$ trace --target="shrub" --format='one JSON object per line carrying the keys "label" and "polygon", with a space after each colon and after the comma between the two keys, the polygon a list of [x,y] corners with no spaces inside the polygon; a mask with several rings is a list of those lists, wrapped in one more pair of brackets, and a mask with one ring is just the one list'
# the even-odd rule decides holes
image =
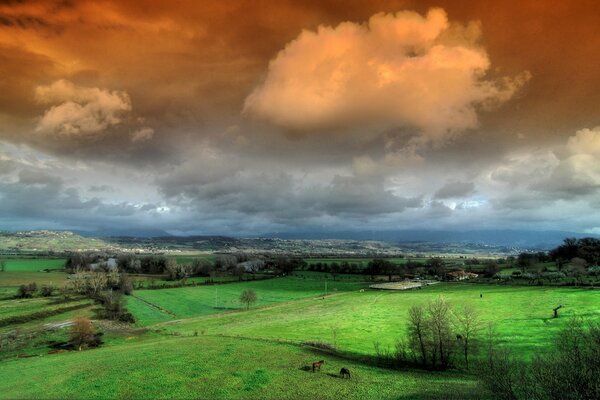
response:
{"label": "shrub", "polygon": [[54,286],[50,285],[42,285],[39,292],[42,297],[51,297],[56,289]]}
{"label": "shrub", "polygon": [[91,322],[88,318],[84,317],[79,317],[75,319],[70,332],[70,340],[78,350],[82,351],[82,348],[87,347],[95,339],[94,334],[94,329]]}
{"label": "shrub", "polygon": [[600,375],[600,326],[596,324],[586,325],[578,318],[574,318],[559,333],[554,342],[554,346],[544,353],[536,355],[531,364],[517,363],[507,350],[498,347],[494,342],[490,342],[487,356],[478,370],[482,381],[497,397],[507,399],[525,398],[532,399],[587,399],[600,398],[600,385],[598,379]]}
{"label": "shrub", "polygon": [[95,296],[96,302],[102,305],[102,309],[99,313],[99,317],[111,320],[116,320],[126,322],[135,322],[133,315],[127,311],[124,304],[124,300],[121,293],[110,290],[105,292],[102,292]]}
{"label": "shrub", "polygon": [[29,284],[24,284],[19,287],[17,293],[17,297],[20,298],[32,298],[34,293],[37,291],[37,284],[35,283],[31,283]]}

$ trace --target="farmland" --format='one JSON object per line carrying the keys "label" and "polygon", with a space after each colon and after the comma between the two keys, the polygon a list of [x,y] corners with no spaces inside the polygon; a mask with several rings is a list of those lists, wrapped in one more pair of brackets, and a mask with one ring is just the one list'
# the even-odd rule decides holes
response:
{"label": "farmland", "polygon": [[[368,276],[357,274],[334,274],[303,270],[294,271],[286,276],[252,280],[246,273],[242,282],[231,276],[214,277],[215,284],[205,284],[206,277],[191,277],[180,287],[148,289],[149,283],[174,284],[158,276],[137,276],[141,283],[131,296],[125,296],[127,309],[135,318],[134,324],[110,323],[97,319],[98,306],[83,298],[63,299],[59,296],[13,299],[16,287],[4,278],[12,274],[30,277],[61,276],[66,282],[67,274],[63,272],[38,272],[43,269],[61,268],[64,259],[11,259],[5,264],[9,267],[0,277],[0,321],[6,321],[0,329],[0,336],[15,335],[27,338],[5,346],[0,361],[0,398],[74,398],[84,390],[87,398],[125,397],[132,398],[179,397],[240,398],[295,398],[299,397],[338,398],[486,398],[490,395],[474,374],[461,368],[436,372],[410,368],[391,369],[378,364],[379,351],[393,352],[396,345],[407,333],[409,308],[443,297],[458,313],[465,304],[475,309],[483,325],[478,338],[483,341],[486,329],[493,329],[499,344],[511,349],[524,362],[547,351],[558,332],[576,315],[590,321],[600,321],[600,292],[592,287],[581,288],[479,283],[444,282],[418,289],[401,291],[373,290]],[[96,349],[49,354],[48,342],[68,340],[69,328],[62,327],[80,314],[95,319],[96,328],[103,333],[103,345]],[[253,290],[258,300],[247,309],[238,299],[243,290]],[[307,260],[307,264],[322,262],[353,262],[351,258],[319,258]],[[322,373],[308,372],[311,361],[326,359]],[[337,375],[341,367],[350,368],[352,380],[341,380]],[[552,318],[552,309],[561,304],[560,318]],[[177,258],[178,265],[191,262],[190,255]],[[400,264],[407,259],[399,258],[391,261]]]}
{"label": "farmland", "polygon": [[[192,318],[164,325],[169,330],[188,334],[196,330],[203,330],[208,334],[222,334],[290,340],[299,342],[309,340],[331,342],[333,338],[332,328],[336,328],[337,344],[342,349],[363,354],[371,354],[376,341],[391,347],[405,332],[409,307],[414,304],[422,304],[438,296],[443,296],[451,303],[459,307],[465,304],[472,304],[482,316],[483,320],[494,324],[502,341],[508,343],[522,355],[528,356],[544,348],[569,317],[575,315],[600,321],[600,291],[555,288],[521,287],[449,283],[432,286],[422,290],[396,292],[368,290],[364,292],[356,291],[334,294],[323,299],[314,297],[253,311],[251,319],[243,312]],[[557,304],[564,304],[563,318],[552,319],[552,308]]]}
{"label": "farmland", "polygon": [[[125,344],[119,343],[94,350],[4,362],[0,368],[3,378],[0,384],[0,398],[78,398],[83,392],[88,399],[102,399],[107,397],[152,399],[158,397],[181,398],[256,398],[289,399],[318,397],[324,399],[349,398],[405,398],[409,399],[430,398],[451,398],[462,399],[478,397],[477,384],[471,377],[456,373],[397,372],[364,365],[330,356],[322,373],[314,374],[303,369],[317,356],[308,350],[291,345],[250,340],[216,337],[133,337]],[[353,380],[345,381],[336,376],[342,365],[354,371]],[[5,385],[18,380],[19,385]]]}

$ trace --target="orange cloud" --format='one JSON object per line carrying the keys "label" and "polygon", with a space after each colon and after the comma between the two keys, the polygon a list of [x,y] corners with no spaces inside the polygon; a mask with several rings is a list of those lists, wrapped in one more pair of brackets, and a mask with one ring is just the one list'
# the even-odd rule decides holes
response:
{"label": "orange cloud", "polygon": [[55,134],[68,136],[75,135],[87,136],[98,134],[111,126],[120,124],[124,113],[131,111],[131,103],[127,93],[119,91],[109,91],[105,89],[82,87],[65,80],[58,80],[50,85],[37,87],[35,95],[37,101],[44,104],[55,104],[46,111],[37,124],[36,131],[49,134]]}
{"label": "orange cloud", "polygon": [[485,50],[478,45],[479,31],[477,24],[471,24],[466,27],[449,23],[444,9],[432,9],[424,16],[410,11],[373,15],[366,24],[346,22],[334,27],[320,26],[316,32],[305,30],[282,50],[270,63],[266,79],[246,98],[244,111],[285,127],[303,130],[313,130],[362,125],[405,126],[417,128],[427,141],[439,143],[460,131],[478,126],[477,107],[499,104],[511,98],[530,76],[526,73],[513,79],[492,80],[485,77],[491,64]]}

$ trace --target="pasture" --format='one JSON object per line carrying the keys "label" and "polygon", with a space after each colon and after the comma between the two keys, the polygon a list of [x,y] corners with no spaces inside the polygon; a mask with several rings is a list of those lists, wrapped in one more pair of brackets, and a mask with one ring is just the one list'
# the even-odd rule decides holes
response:
{"label": "pasture", "polygon": [[[66,340],[69,330],[46,331],[46,323],[69,321],[79,314],[94,318],[94,306],[80,299],[61,306],[56,298],[6,299],[0,301],[0,320],[29,315],[33,319],[0,328],[0,334],[41,331],[31,343],[11,348],[0,359],[0,398],[71,398],[83,395],[87,398],[149,398],[166,397],[189,398],[349,398],[353,399],[486,398],[490,395],[479,385],[474,375],[462,371],[428,372],[417,370],[394,370],[377,367],[372,361],[376,355],[375,345],[392,351],[398,339],[405,338],[409,308],[442,296],[457,309],[468,304],[477,310],[483,323],[493,325],[500,342],[524,359],[549,348],[557,332],[575,315],[600,322],[600,291],[587,288],[495,285],[466,283],[442,283],[419,289],[397,291],[368,289],[369,282],[359,275],[337,275],[335,282],[330,274],[298,271],[286,277],[264,280],[152,290],[135,290],[132,296],[127,296],[127,307],[137,320],[135,326],[105,325],[103,321],[94,322],[105,334],[102,348],[48,355],[47,340]],[[255,290],[258,300],[247,312],[239,300],[240,293],[247,289]],[[307,342],[328,343],[338,351],[336,356],[305,346]],[[312,373],[305,369],[319,359],[326,359],[322,372]],[[352,379],[344,380],[337,377],[341,367],[352,370]],[[559,318],[552,318],[552,307],[563,304]],[[78,304],[84,308],[62,312],[61,307]],[[32,271],[12,273],[51,275]]]}
{"label": "pasture", "polygon": [[[277,399],[315,398],[324,399],[363,399],[367,398],[388,399],[428,399],[432,398],[459,399],[480,398],[484,394],[473,377],[460,373],[436,373],[417,371],[391,371],[329,356],[321,372],[315,373],[304,370],[309,364],[323,356],[301,347],[286,344],[252,340],[220,337],[156,337],[147,335],[128,337],[123,341],[92,350],[51,355],[40,357],[5,361],[0,364],[0,399],[28,399],[32,398],[59,399],[84,397],[88,399],[123,398],[152,399],[156,398]],[[354,376],[349,380],[339,379],[338,374],[342,367],[349,368]]]}
{"label": "pasture", "polygon": [[[66,274],[60,270],[64,267],[65,259],[51,259],[41,258],[37,259],[29,258],[15,258],[11,259],[2,259],[5,263],[5,272],[0,272],[0,288],[7,288],[29,283],[34,282],[40,285],[44,284],[53,285],[63,285],[67,280]],[[51,270],[49,272],[42,271],[46,269]]]}
{"label": "pasture", "polygon": [[[65,264],[66,259],[48,259],[42,258],[38,259],[22,258],[16,258],[14,259],[4,259],[6,267],[5,272],[39,272],[45,269],[55,270],[58,269],[63,269]],[[1,280],[1,274],[0,277]]]}
{"label": "pasture", "polygon": [[[543,351],[568,318],[576,315],[593,320],[600,320],[600,290],[541,287],[522,287],[452,283],[443,283],[419,290],[397,291],[358,290],[334,293],[324,299],[311,297],[243,312],[199,316],[164,324],[167,329],[185,334],[198,330],[211,334],[223,334],[297,341],[324,341],[332,343],[335,335],[336,345],[342,350],[363,355],[373,354],[375,341],[390,348],[405,334],[409,307],[414,304],[424,304],[438,296],[443,296],[457,308],[467,304],[472,305],[478,312],[482,321],[493,325],[501,342],[507,344],[523,357],[527,357],[538,351]],[[559,304],[564,304],[560,318],[552,319],[552,308]]]}
{"label": "pasture", "polygon": [[128,308],[135,315],[139,325],[143,326],[162,321],[219,313],[225,311],[239,310],[243,308],[239,301],[240,293],[245,289],[252,289],[257,293],[258,299],[256,306],[267,306],[303,298],[319,296],[327,293],[334,293],[359,290],[368,286],[368,282],[356,281],[334,281],[314,278],[316,274],[310,274],[311,278],[304,279],[297,277],[289,277],[274,279],[251,281],[219,285],[190,287],[156,290],[141,290],[134,293],[134,298],[128,299]]}

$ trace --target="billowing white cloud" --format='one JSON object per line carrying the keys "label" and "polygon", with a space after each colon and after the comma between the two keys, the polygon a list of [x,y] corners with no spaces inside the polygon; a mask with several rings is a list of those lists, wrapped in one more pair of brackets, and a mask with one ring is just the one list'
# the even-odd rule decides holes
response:
{"label": "billowing white cloud", "polygon": [[36,87],[35,98],[39,103],[51,105],[37,123],[36,132],[65,136],[92,137],[102,133],[106,129],[121,123],[124,114],[131,111],[131,102],[129,96],[124,91],[111,91],[104,89],[78,86],[66,80],[58,80],[50,85]]}
{"label": "billowing white cloud", "polygon": [[439,144],[462,130],[477,127],[477,109],[501,103],[512,97],[515,92],[530,77],[527,72],[515,78],[489,79],[485,76],[490,67],[490,61],[485,50],[476,43],[481,33],[476,22],[465,26],[450,23],[444,10],[435,7],[424,16],[414,12],[404,11],[393,14],[375,14],[364,24],[345,22],[335,27],[320,26],[316,32],[305,30],[282,50],[270,63],[265,80],[246,98],[244,112],[258,116],[283,127],[302,130],[312,130],[363,125],[409,127],[419,129],[423,140]]}

